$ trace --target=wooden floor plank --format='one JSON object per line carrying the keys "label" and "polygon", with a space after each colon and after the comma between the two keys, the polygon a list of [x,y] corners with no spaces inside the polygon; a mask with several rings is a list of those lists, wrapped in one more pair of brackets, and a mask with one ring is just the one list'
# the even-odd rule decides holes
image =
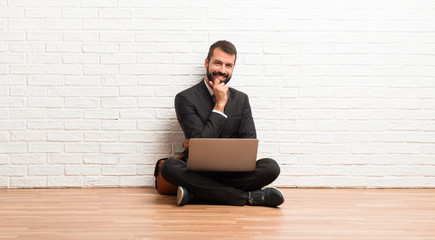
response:
{"label": "wooden floor plank", "polygon": [[152,188],[104,188],[100,189],[0,189],[0,239],[220,239],[376,239],[390,239],[399,240],[403,239],[422,240],[435,239],[435,189],[282,189],[286,199],[285,203],[278,208],[244,206],[244,207],[217,205],[187,205],[179,208],[175,204],[175,197],[159,195]]}

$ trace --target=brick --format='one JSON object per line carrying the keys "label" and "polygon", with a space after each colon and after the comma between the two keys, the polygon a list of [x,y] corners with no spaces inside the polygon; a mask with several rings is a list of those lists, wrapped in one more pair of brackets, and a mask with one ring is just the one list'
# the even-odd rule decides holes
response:
{"label": "brick", "polygon": [[147,158],[145,154],[128,154],[126,155],[120,155],[119,160],[120,160],[120,164],[125,165],[131,165],[146,164],[146,158]]}
{"label": "brick", "polygon": [[0,53],[0,63],[4,64],[7,63],[24,63],[24,59],[26,57],[22,54],[13,53],[11,54],[4,53]]}
{"label": "brick", "polygon": [[65,169],[65,167],[61,165],[52,165],[48,166],[29,166],[29,176],[57,176],[64,175]]}
{"label": "brick", "polygon": [[42,97],[47,96],[47,89],[42,87],[14,87],[12,88],[11,89],[11,96],[24,96],[22,97],[29,96],[38,96]]}
{"label": "brick", "polygon": [[9,108],[18,107],[23,107],[24,105],[24,99],[18,98],[0,98],[0,107],[5,107]]}
{"label": "brick", "polygon": [[76,88],[68,87],[70,88],[60,87],[52,87],[48,88],[48,96],[61,97],[77,97],[81,96],[81,90],[80,88]]}
{"label": "brick", "polygon": [[149,175],[149,173],[154,171],[155,165],[153,164],[149,164],[151,165],[142,165],[138,166],[137,171],[137,175]]}
{"label": "brick", "polygon": [[151,0],[119,0],[118,2],[118,6],[121,7],[129,7],[136,8],[136,7],[140,8],[145,7],[143,8],[148,8],[156,6],[155,3],[155,1]]}
{"label": "brick", "polygon": [[24,130],[26,125],[24,121],[10,120],[0,120],[0,130]]}
{"label": "brick", "polygon": [[28,121],[27,127],[30,129],[63,129],[63,123],[58,121],[48,120],[31,120],[33,121]]}
{"label": "brick", "polygon": [[84,118],[87,119],[110,119],[115,120],[119,118],[119,114],[118,111],[114,110],[110,111],[111,110],[85,110],[84,113]]}
{"label": "brick", "polygon": [[64,41],[77,42],[97,42],[99,37],[97,32],[92,32],[74,31],[63,32],[63,39]]}
{"label": "brick", "polygon": [[83,162],[83,158],[82,154],[75,154],[70,153],[66,154],[48,154],[47,157],[47,162],[51,164],[80,164]]}
{"label": "brick", "polygon": [[20,165],[41,165],[46,163],[46,155],[44,154],[13,154],[10,156],[10,160],[11,164]]}
{"label": "brick", "polygon": [[52,7],[78,7],[80,1],[78,0],[64,0],[61,2],[54,0],[46,0],[46,5]]}
{"label": "brick", "polygon": [[131,119],[129,118],[136,119],[154,119],[155,115],[154,110],[152,109],[142,109],[138,110],[121,110],[120,113],[120,117],[124,119]]}
{"label": "brick", "polygon": [[42,65],[30,64],[24,64],[22,65],[10,65],[9,70],[10,68],[10,73],[20,75],[42,74],[46,73],[46,66]]}
{"label": "brick", "polygon": [[52,19],[54,20],[49,19],[47,20],[45,20],[45,29],[52,30],[78,30],[82,29],[82,20],[80,19]]}
{"label": "brick", "polygon": [[98,86],[100,83],[100,77],[94,76],[65,76],[65,85],[68,86]]}
{"label": "brick", "polygon": [[146,144],[142,144],[138,145],[138,149],[137,151],[138,153],[147,154],[160,154],[158,153],[165,154],[170,154],[172,149],[171,146],[172,148],[171,144],[167,144],[159,143],[158,144],[154,143],[144,143]]}
{"label": "brick", "polygon": [[39,7],[44,5],[44,1],[42,0],[16,0],[12,1],[8,1],[8,6],[15,7]]}
{"label": "brick", "polygon": [[28,143],[28,152],[31,153],[58,153],[63,152],[64,147],[63,144],[59,143],[54,143],[43,142],[39,143]]}
{"label": "brick", "polygon": [[0,40],[11,41],[21,41],[25,40],[26,36],[25,32],[19,31],[4,31],[0,30]]}
{"label": "brick", "polygon": [[119,95],[118,92],[120,91],[116,88],[108,87],[101,87],[97,88],[83,88],[83,96],[90,97],[115,97]]}
{"label": "brick", "polygon": [[63,107],[64,105],[64,99],[62,98],[57,98],[53,97],[49,98],[41,97],[39,98],[29,98],[28,101],[28,107],[32,107],[49,108]]}
{"label": "brick", "polygon": [[138,168],[134,165],[128,165],[122,166],[118,165],[114,165],[112,166],[103,166],[102,169],[102,175],[105,176],[129,176],[136,175],[136,168]]}
{"label": "brick", "polygon": [[136,86],[137,84],[137,78],[129,76],[124,76],[126,77],[104,77],[103,76],[101,85],[104,86]]}
{"label": "brick", "polygon": [[95,9],[89,8],[91,9],[79,8],[76,9],[72,8],[68,8],[66,9],[62,9],[62,17],[68,19],[93,19],[97,18],[97,9]]}
{"label": "brick", "polygon": [[118,19],[127,18],[132,18],[133,16],[133,9],[129,9],[127,8],[123,9],[117,8],[116,9],[112,8],[103,8],[98,10],[98,16],[101,18],[114,18]]}
{"label": "brick", "polygon": [[[154,51],[154,45],[151,43],[133,42],[135,43],[122,42],[118,45],[120,45],[120,52],[123,53],[136,53],[134,54],[141,53],[153,53]],[[139,40],[136,33],[136,38],[138,41],[142,41],[140,39]]]}
{"label": "brick", "polygon": [[105,108],[136,108],[137,106],[137,100],[134,98],[105,98],[107,99],[102,99],[102,107]]}
{"label": "brick", "polygon": [[85,131],[84,136],[85,141],[90,142],[115,142],[119,139],[118,138],[119,133],[115,132],[86,132]]}
{"label": "brick", "polygon": [[44,43],[34,42],[11,42],[9,45],[9,50],[12,52],[24,52],[22,53],[37,52],[41,53],[45,52],[46,46]]}
{"label": "brick", "polygon": [[14,177],[10,179],[10,184],[12,188],[38,188],[38,187],[42,188],[47,186],[47,184],[46,177]]}
{"label": "brick", "polygon": [[118,66],[114,65],[85,65],[83,71],[85,75],[105,75],[107,76],[112,75],[118,75],[119,71],[119,70]]}
{"label": "brick", "polygon": [[76,120],[72,121],[65,121],[65,129],[70,130],[95,130],[99,129],[99,122],[94,120]]}
{"label": "brick", "polygon": [[5,188],[9,187],[9,182],[8,178],[4,177],[0,177],[0,188]]}
{"label": "brick", "polygon": [[120,89],[120,96],[129,97],[147,97],[154,96],[155,94],[155,88],[153,87],[123,87],[121,88]]}
{"label": "brick", "polygon": [[115,0],[91,0],[87,1],[81,1],[80,7],[99,7],[103,8],[112,7],[116,7],[117,5],[117,1]]}
{"label": "brick", "polygon": [[121,142],[153,142],[154,136],[154,134],[150,133],[121,133],[119,137]]}
{"label": "brick", "polygon": [[[4,132],[0,132],[0,142],[9,142],[10,140],[10,138],[9,133]],[[0,159],[3,159],[3,158],[0,157]],[[5,158],[8,156],[4,156]],[[1,163],[2,160],[0,160]]]}
{"label": "brick", "polygon": [[62,76],[54,76],[56,75],[50,76],[45,75],[41,76],[29,76],[28,81],[28,85],[31,86],[58,86],[63,85],[64,81]]}
{"label": "brick", "polygon": [[136,120],[103,120],[101,123],[101,127],[103,130],[110,131],[130,130],[136,130],[137,124],[136,125]]}
{"label": "brick", "polygon": [[58,176],[60,177],[47,177],[47,186],[50,187],[57,187],[61,188],[66,187],[79,187],[83,186],[83,181],[81,177],[75,177],[67,176],[69,177],[62,176]]}
{"label": "brick", "polygon": [[66,98],[65,101],[65,107],[68,108],[78,108],[82,109],[87,108],[97,108],[99,105],[99,99],[91,98]]}
{"label": "brick", "polygon": [[118,24],[118,20],[110,19],[83,19],[83,29],[86,30],[110,30],[114,28],[117,28]]}
{"label": "brick", "polygon": [[44,28],[44,22],[43,20],[33,19],[29,20],[15,19],[9,19],[8,22],[8,29],[15,30],[43,30]]}
{"label": "brick", "polygon": [[[82,52],[82,45],[81,43],[69,42],[56,42],[50,43],[50,42],[46,44],[46,48],[45,48],[47,52],[53,52],[60,53],[58,52],[65,53],[78,53]],[[84,48],[86,46],[83,46],[83,50]]]}
{"label": "brick", "polygon": [[47,19],[54,18],[60,18],[61,16],[61,11],[60,9],[42,8],[27,8],[25,12],[26,17],[35,18]]}
{"label": "brick", "polygon": [[62,59],[63,63],[72,64],[97,64],[99,61],[98,55],[94,54],[93,54],[73,53],[71,54],[63,54],[63,58]]}
{"label": "brick", "polygon": [[99,151],[99,147],[98,143],[66,143],[65,146],[65,152],[68,153],[68,152],[75,153],[88,153],[97,152]]}
{"label": "brick", "polygon": [[132,186],[139,187],[148,186],[152,186],[154,181],[154,177],[150,176],[121,176],[120,179],[120,186]]}
{"label": "brick", "polygon": [[96,176],[100,175],[101,171],[101,167],[99,166],[95,166],[77,165],[67,165],[65,168],[65,175],[68,176]]}
{"label": "brick", "polygon": [[155,89],[155,96],[160,97],[174,97],[175,95],[185,89],[183,88],[185,87],[169,87],[157,86]]}
{"label": "brick", "polygon": [[77,119],[82,118],[83,114],[82,110],[78,109],[66,109],[68,110],[62,109],[49,109],[47,113],[48,118],[55,119]]}
{"label": "brick", "polygon": [[100,33],[100,40],[103,42],[132,42],[135,38],[135,33],[132,31],[107,31]]}
{"label": "brick", "polygon": [[126,65],[121,65],[120,69],[120,73],[130,75],[130,74],[135,75],[143,75],[143,74],[147,75],[151,75],[155,73],[155,71],[154,66],[153,66],[149,64],[138,64],[130,65],[124,64]]}
{"label": "brick", "polygon": [[25,176],[26,174],[26,167],[24,166],[11,166],[5,165],[7,166],[1,166],[0,169],[0,176],[7,176],[11,177],[16,176]]}
{"label": "brick", "polygon": [[114,154],[84,154],[84,163],[89,164],[95,164],[110,165],[117,164],[118,162],[118,156]]}
{"label": "brick", "polygon": [[47,135],[45,132],[41,131],[12,131],[11,134],[11,140],[14,141],[34,141],[39,142],[48,140],[47,139]]}
{"label": "brick", "polygon": [[138,123],[138,128],[139,130],[156,131],[163,131],[171,129],[171,123],[173,123],[173,121],[164,120],[156,122],[157,121],[152,121],[144,120],[146,121],[139,120]]}
{"label": "brick", "polygon": [[81,132],[74,132],[70,131],[66,132],[62,131],[49,131],[51,132],[47,132],[47,140],[49,141],[68,142],[79,142],[83,140],[83,133]]}
{"label": "brick", "polygon": [[131,153],[136,153],[136,146],[131,144],[119,143],[101,143],[100,147],[100,151],[103,153],[128,153],[133,154]]}
{"label": "brick", "polygon": [[88,53],[114,53],[116,52],[118,48],[117,44],[111,43],[86,43],[84,44],[83,45],[83,52]]}
{"label": "brick", "polygon": [[156,119],[174,119],[175,121],[176,117],[176,114],[173,109],[163,109],[161,110],[157,110],[156,113]]}
{"label": "brick", "polygon": [[75,75],[81,75],[84,71],[81,65],[68,64],[58,65],[57,65],[52,64],[47,67],[47,74],[56,74]]}

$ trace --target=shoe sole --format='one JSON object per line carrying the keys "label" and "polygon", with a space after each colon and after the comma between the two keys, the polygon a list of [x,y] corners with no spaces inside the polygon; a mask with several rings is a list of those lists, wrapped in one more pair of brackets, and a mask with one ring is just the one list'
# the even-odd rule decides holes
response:
{"label": "shoe sole", "polygon": [[178,185],[177,194],[177,206],[182,206],[182,202],[184,195],[184,191],[183,187],[179,186]]}

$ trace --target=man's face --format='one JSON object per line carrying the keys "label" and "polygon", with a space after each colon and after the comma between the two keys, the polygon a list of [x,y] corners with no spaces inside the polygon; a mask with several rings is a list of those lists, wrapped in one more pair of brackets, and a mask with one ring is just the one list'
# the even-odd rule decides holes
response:
{"label": "man's face", "polygon": [[235,55],[231,55],[226,53],[219,48],[216,48],[213,53],[213,55],[209,62],[207,57],[204,65],[207,71],[206,77],[208,81],[206,82],[210,85],[209,81],[214,82],[215,78],[221,82],[223,82],[226,84],[231,80],[232,74],[235,62]]}

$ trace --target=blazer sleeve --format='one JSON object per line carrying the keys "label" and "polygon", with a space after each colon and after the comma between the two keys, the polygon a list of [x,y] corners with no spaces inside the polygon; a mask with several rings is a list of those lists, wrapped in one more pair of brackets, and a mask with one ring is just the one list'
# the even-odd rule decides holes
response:
{"label": "blazer sleeve", "polygon": [[248,96],[245,93],[245,98],[242,111],[242,119],[239,131],[240,137],[241,138],[256,138],[256,130],[252,114]]}
{"label": "blazer sleeve", "polygon": [[223,130],[224,126],[228,119],[217,113],[211,111],[203,114],[208,114],[208,118],[205,123],[202,120],[194,103],[185,96],[186,95],[178,94],[175,98],[175,107],[177,118],[184,133],[186,138],[218,138]]}

